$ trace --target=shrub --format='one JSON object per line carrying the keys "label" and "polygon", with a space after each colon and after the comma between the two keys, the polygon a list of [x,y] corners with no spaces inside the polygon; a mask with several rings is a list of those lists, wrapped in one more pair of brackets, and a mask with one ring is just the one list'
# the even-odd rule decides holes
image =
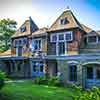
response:
{"label": "shrub", "polygon": [[4,81],[6,77],[6,74],[4,72],[0,71],[0,90],[4,85]]}
{"label": "shrub", "polygon": [[35,77],[34,83],[40,85],[47,85],[48,84],[48,80],[46,78],[38,77],[36,79]]}
{"label": "shrub", "polygon": [[62,86],[62,82],[61,82],[60,78],[56,77],[53,77],[48,80],[48,85],[53,86]]}
{"label": "shrub", "polygon": [[37,77],[36,79],[35,77],[34,83],[39,85],[43,85],[56,86],[63,86],[62,82],[61,81],[58,77],[47,78],[43,77],[45,78],[41,77]]}
{"label": "shrub", "polygon": [[100,88],[94,87],[90,92],[90,90],[82,92],[80,96],[78,96],[74,97],[74,100],[100,100]]}

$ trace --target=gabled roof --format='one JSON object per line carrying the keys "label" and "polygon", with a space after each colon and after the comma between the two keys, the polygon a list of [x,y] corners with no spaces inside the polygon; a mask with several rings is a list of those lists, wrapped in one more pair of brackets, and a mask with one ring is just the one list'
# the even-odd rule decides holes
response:
{"label": "gabled roof", "polygon": [[[81,30],[82,29],[81,25],[75,17],[71,10],[66,10],[68,11],[64,11],[60,16],[59,18],[58,16],[58,18],[52,25],[49,29],[49,31],[54,31],[64,29],[77,28],[78,26]],[[64,19],[65,17],[68,21],[68,23],[64,25],[61,25],[60,22],[61,19]]]}
{"label": "gabled roof", "polygon": [[40,28],[40,29],[32,33],[32,36],[42,36],[47,34],[47,30],[48,30],[45,26],[44,28]]}
{"label": "gabled roof", "polygon": [[[39,29],[38,28],[37,26],[31,18],[30,16],[28,21],[27,19],[15,33],[12,37],[13,38],[18,37],[31,35],[31,33]],[[21,28],[24,27],[26,28],[26,31],[25,32],[21,32]]]}

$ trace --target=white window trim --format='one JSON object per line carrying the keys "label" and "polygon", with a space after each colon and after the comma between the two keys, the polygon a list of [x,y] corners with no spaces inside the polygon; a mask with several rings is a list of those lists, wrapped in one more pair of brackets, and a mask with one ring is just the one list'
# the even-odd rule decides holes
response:
{"label": "white window trim", "polygon": [[[73,39],[73,32],[71,31],[67,31],[69,32],[57,33],[51,34],[50,38],[50,42],[55,43],[56,43],[56,54],[58,57],[59,53],[59,48],[58,50],[59,46],[59,42],[64,42],[65,48],[65,53],[59,56],[62,56],[67,55],[67,51],[68,53],[67,48],[67,42],[74,40]],[[66,34],[71,34],[71,40],[66,40]],[[59,40],[59,35],[62,34],[64,35],[64,40]],[[57,37],[57,41],[52,41],[52,38],[55,34]]]}
{"label": "white window trim", "polygon": [[55,41],[53,41],[53,36],[55,36],[56,35],[56,38],[57,36],[57,34],[54,33],[54,34],[51,34],[50,38],[50,42],[57,42],[57,40]]}
{"label": "white window trim", "polygon": [[[18,56],[18,50],[19,46],[17,47],[16,48],[16,56]],[[22,48],[22,57],[23,55],[23,46]]]}
{"label": "white window trim", "polygon": [[98,36],[94,35],[92,36],[96,36],[96,42],[89,42],[88,37],[93,37],[91,36],[87,36],[87,43],[90,44],[98,44],[99,40]]}
{"label": "white window trim", "polygon": [[[42,51],[42,39],[40,38],[36,39],[32,39],[32,47],[33,51]],[[33,42],[36,40],[40,40],[41,42],[40,46],[41,44],[41,46],[40,50],[34,50]]]}

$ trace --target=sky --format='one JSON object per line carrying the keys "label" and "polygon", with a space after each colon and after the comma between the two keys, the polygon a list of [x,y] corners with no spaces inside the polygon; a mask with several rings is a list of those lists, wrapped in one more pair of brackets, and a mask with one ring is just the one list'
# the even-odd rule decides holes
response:
{"label": "sky", "polygon": [[13,19],[17,21],[18,25],[16,26],[18,27],[26,20],[31,16],[34,21],[40,28],[43,27],[48,27],[52,25],[55,20],[59,17],[62,12],[66,10],[69,5],[70,11],[71,9],[73,13],[79,21],[80,22],[88,26],[89,27],[93,28],[95,30],[100,30],[100,0],[0,0],[0,19],[7,18]]}

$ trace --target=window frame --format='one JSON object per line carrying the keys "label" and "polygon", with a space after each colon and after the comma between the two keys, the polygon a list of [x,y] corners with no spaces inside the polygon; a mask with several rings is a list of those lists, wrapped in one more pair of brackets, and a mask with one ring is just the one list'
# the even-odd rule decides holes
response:
{"label": "window frame", "polygon": [[[97,35],[90,35],[92,36],[87,36],[87,43],[90,44],[98,44],[99,40],[98,36]],[[89,42],[89,37],[93,37],[94,36],[96,37],[96,41],[94,42]]]}
{"label": "window frame", "polygon": [[[70,82],[77,82],[78,79],[78,75],[77,75],[77,64],[70,64],[68,65],[69,67],[68,67],[69,69],[68,69],[69,71],[68,71],[69,80]],[[74,70],[74,66],[76,68],[76,71],[75,72],[70,72],[71,69],[70,68],[72,68],[72,70]],[[73,77],[73,75],[76,75],[76,76]],[[72,74],[72,75],[71,74]],[[71,76],[70,75],[71,75]],[[72,77],[71,76],[72,76]],[[73,78],[72,77],[73,77]],[[71,78],[72,78],[72,79]]]}
{"label": "window frame", "polygon": [[[32,47],[33,51],[42,51],[42,39],[40,38],[36,39],[33,39],[32,42]],[[40,45],[40,49],[39,50],[35,50],[34,43],[34,41],[41,41]],[[39,47],[39,46],[38,45],[38,47]]]}

